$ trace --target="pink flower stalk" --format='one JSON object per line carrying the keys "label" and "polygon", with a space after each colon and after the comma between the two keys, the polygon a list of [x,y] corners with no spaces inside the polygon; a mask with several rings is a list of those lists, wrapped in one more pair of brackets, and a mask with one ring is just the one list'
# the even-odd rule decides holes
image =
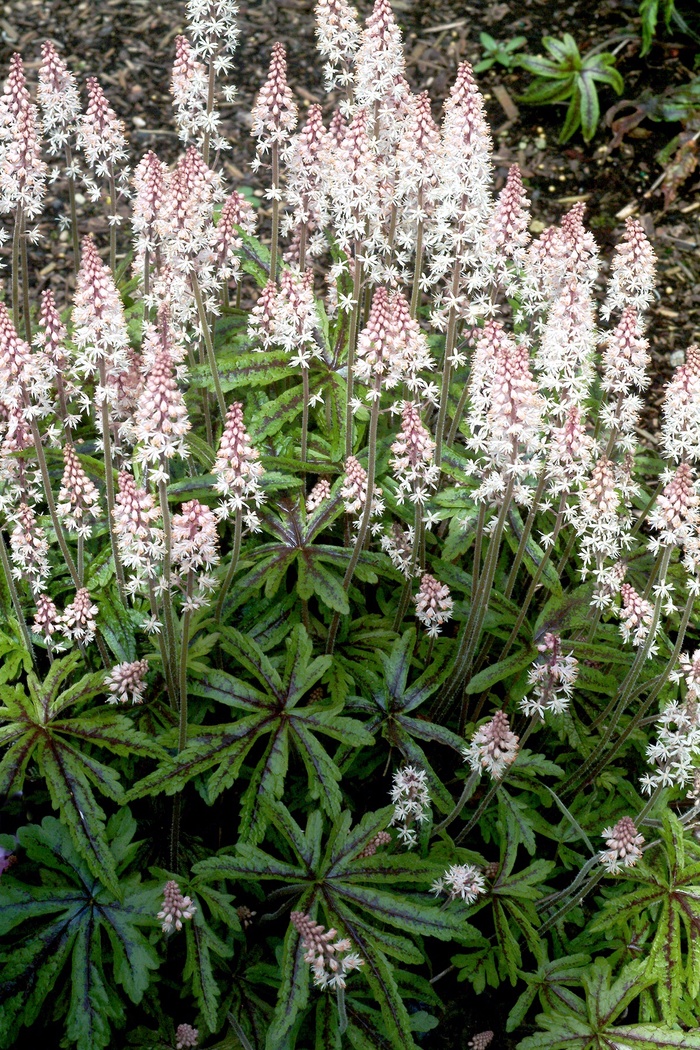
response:
{"label": "pink flower stalk", "polygon": [[345,0],[318,0],[315,7],[317,48],[325,63],[323,68],[326,90],[331,91],[336,87],[349,88],[353,81],[352,63],[360,43],[360,25],[357,10]]}
{"label": "pink flower stalk", "polygon": [[327,182],[327,194],[331,209],[333,226],[340,247],[349,256],[353,254],[353,247],[358,243],[369,242],[373,250],[365,243],[363,250],[364,264],[371,268],[376,264],[376,255],[385,245],[382,227],[384,215],[380,191],[380,175],[375,146],[368,132],[368,114],[366,109],[360,107],[355,114],[339,145],[335,136],[337,128],[332,121],[323,156]]}
{"label": "pink flower stalk", "polygon": [[322,231],[328,220],[328,206],[326,200],[323,156],[326,140],[321,107],[315,104],[309,107],[306,121],[298,134],[294,136],[287,151],[285,168],[286,182],[286,202],[290,210],[283,220],[282,233],[294,232],[294,242],[284,257],[289,261],[298,260],[302,232],[308,243],[309,254],[316,255],[323,251],[325,240]]}
{"label": "pink flower stalk", "polygon": [[399,484],[397,495],[398,502],[402,503],[407,498],[414,503],[423,503],[427,497],[430,490],[437,485],[441,471],[434,462],[435,442],[422,422],[418,406],[408,401],[403,403],[401,432],[390,448],[394,456],[390,464]]}
{"label": "pink flower stalk", "polygon": [[72,318],[74,329],[73,339],[78,347],[76,366],[86,377],[97,373],[100,362],[104,362],[107,375],[115,375],[127,368],[129,339],[123,305],[110,270],[101,260],[91,237],[85,237],[82,243],[81,265],[77,278]]}
{"label": "pink flower stalk", "polygon": [[77,592],[72,603],[65,608],[61,619],[63,633],[70,639],[76,641],[80,644],[87,645],[93,641],[96,631],[96,622],[95,618],[98,612],[98,607],[94,605],[87,589],[82,587]]}
{"label": "pink flower stalk", "polygon": [[471,904],[486,891],[486,881],[483,874],[472,864],[452,865],[447,869],[442,877],[433,882],[431,890],[436,896],[446,894],[449,902],[460,898],[465,904]]}
{"label": "pink flower stalk", "polygon": [[385,287],[375,289],[367,324],[358,337],[355,377],[372,388],[367,395],[371,400],[379,394],[375,385],[380,379],[384,388],[392,389],[404,381],[411,392],[421,391],[433,401],[432,390],[418,373],[434,366],[426,339],[417,322],[411,318],[408,304],[400,292],[389,293]]}
{"label": "pink flower stalk", "polygon": [[649,523],[658,533],[658,545],[677,547],[687,547],[697,536],[698,525],[700,522],[698,484],[692,467],[687,463],[681,463],[674,472],[666,470],[662,476],[665,486],[648,518]]}
{"label": "pink flower stalk", "polygon": [[400,259],[405,258],[407,262],[415,252],[419,226],[424,231],[435,206],[434,190],[438,180],[438,161],[440,154],[440,131],[432,116],[431,101],[427,91],[411,98],[405,118],[399,122],[400,137],[397,143],[392,167],[393,189],[393,199],[396,205],[396,222],[395,243]]}
{"label": "pink flower stalk", "polygon": [[56,606],[47,593],[39,593],[35,595],[36,611],[32,627],[32,631],[43,638],[47,648],[55,648],[52,643],[53,636],[60,628],[60,618]]}
{"label": "pink flower stalk", "polygon": [[[492,168],[491,162],[492,142],[484,110],[484,103],[473,76],[471,66],[464,61],[460,66],[449,98],[446,102],[438,169],[438,181],[434,192],[436,204],[429,244],[432,258],[431,280],[435,282],[442,278],[458,260],[463,268],[474,268],[480,263],[483,233],[493,208],[490,189]],[[466,307],[460,298],[459,304]]]}
{"label": "pink flower stalk", "polygon": [[30,103],[23,82],[24,77],[21,59],[14,55],[10,74],[6,87],[6,92],[0,101],[0,214],[17,212],[30,221],[37,217],[42,210],[47,171],[47,167],[42,158],[38,132],[38,111],[36,106]]}
{"label": "pink flower stalk", "polygon": [[180,139],[186,144],[192,138],[199,144],[202,137],[202,130],[207,120],[208,74],[206,66],[195,57],[194,51],[187,37],[181,35],[176,37],[176,55],[172,71],[170,88],[173,100]]}
{"label": "pink flower stalk", "polygon": [[10,551],[13,564],[13,575],[18,578],[26,578],[34,592],[44,591],[44,582],[50,575],[48,556],[49,547],[44,530],[38,525],[34,511],[27,503],[21,502],[14,515],[15,524],[10,536]]}
{"label": "pink flower stalk", "polygon": [[[355,456],[349,456],[345,462],[345,473],[344,484],[340,491],[340,495],[343,499],[346,512],[351,515],[356,516],[354,526],[359,527],[360,518],[366,501],[367,491],[367,474]],[[375,486],[372,498],[372,505],[371,518],[381,517],[384,509],[381,490]],[[371,530],[373,534],[378,526],[372,526]]]}
{"label": "pink flower stalk", "polygon": [[163,220],[162,213],[166,192],[167,169],[154,152],[149,150],[141,160],[135,169],[133,178],[134,194],[132,213],[132,226],[135,236],[136,258],[134,266],[139,274],[143,271],[145,253],[152,257],[160,245],[163,231]]}
{"label": "pink flower stalk", "polygon": [[[88,407],[88,399],[77,387],[71,376],[69,361],[64,348],[67,332],[58,312],[51,289],[45,289],[41,295],[40,327],[35,337],[34,343],[39,349],[34,356],[44,382],[43,396],[49,403],[53,400],[52,389],[56,392],[58,402],[55,408],[65,427],[69,430],[77,425],[80,417],[78,413],[69,413],[68,399],[82,394],[83,407]],[[35,386],[31,391],[33,400],[41,400]],[[30,386],[32,382],[32,369],[30,360],[29,374]]]}
{"label": "pink flower stalk", "polygon": [[261,292],[256,303],[250,311],[248,329],[249,336],[260,341],[263,349],[267,349],[272,345],[275,328],[277,299],[278,289],[275,281],[270,280],[266,283]]}
{"label": "pink flower stalk", "polygon": [[63,151],[73,132],[81,107],[80,97],[74,74],[69,70],[52,42],[46,40],[41,47],[42,60],[39,71],[37,97],[41,110],[44,134],[47,136],[49,153],[55,155]]}
{"label": "pink flower stalk", "polygon": [[476,731],[469,746],[462,748],[463,757],[474,772],[486,770],[494,780],[500,780],[508,768],[517,758],[519,743],[519,738],[511,731],[508,719],[503,711],[497,710],[491,719]]}
{"label": "pink flower stalk", "polygon": [[423,626],[427,628],[428,637],[433,638],[438,636],[444,623],[448,622],[452,618],[453,602],[448,585],[441,584],[432,575],[425,573],[422,577],[419,591],[413,600],[416,604],[416,617]]}
{"label": "pink flower stalk", "polygon": [[19,337],[6,306],[0,301],[0,390],[2,390],[2,402],[7,407],[21,407],[24,402],[24,387],[29,373],[31,352],[27,343]]}
{"label": "pink flower stalk", "polygon": [[259,91],[252,113],[252,128],[251,133],[257,140],[257,150],[259,155],[264,155],[274,143],[286,143],[297,122],[297,108],[294,102],[292,92],[287,83],[286,49],[279,41],[273,45],[267,81]]}
{"label": "pink flower stalk", "polygon": [[110,695],[106,702],[112,704],[126,704],[131,700],[132,704],[141,704],[143,700],[143,694],[146,687],[145,676],[148,671],[148,663],[146,659],[120,663],[113,667],[105,679]]}
{"label": "pink flower stalk", "polygon": [[547,461],[546,466],[549,491],[553,495],[572,492],[583,485],[590,471],[594,445],[592,436],[587,432],[580,408],[576,405],[571,405],[561,426],[550,426],[547,442]]}
{"label": "pink flower stalk", "polygon": [[310,514],[330,498],[331,492],[330,482],[326,479],[322,477],[313,487],[311,491],[306,498],[306,511]]}
{"label": "pink flower stalk", "polygon": [[685,363],[678,367],[666,388],[662,413],[662,445],[663,455],[669,459],[679,461],[686,459],[693,461],[700,460],[700,347],[692,344],[686,351]]}
{"label": "pink flower stalk", "polygon": [[598,248],[592,235],[583,224],[585,205],[579,201],[562,219],[559,228],[547,228],[529,248],[526,264],[527,277],[530,287],[528,294],[534,295],[529,309],[536,309],[538,304],[550,301],[560,294],[564,285],[574,278],[590,289],[598,276]]}
{"label": "pink flower stalk", "polygon": [[[473,359],[467,419],[471,435],[467,443],[480,457],[483,480],[473,497],[478,501],[489,501],[504,492],[510,479],[520,482],[539,472],[541,462],[544,403],[532,375],[527,346],[512,342],[499,322],[488,321],[484,328]],[[527,503],[531,494],[528,485],[516,485],[513,496],[517,501]]]}
{"label": "pink flower stalk", "polygon": [[487,226],[485,237],[485,245],[493,253],[494,262],[499,269],[503,278],[507,275],[506,261],[521,262],[524,257],[524,252],[531,239],[529,232],[530,214],[530,203],[522,181],[522,176],[518,165],[514,164],[509,168],[506,183],[497,200]]}
{"label": "pink flower stalk", "polygon": [[534,695],[520,700],[520,709],[529,717],[536,714],[542,719],[546,711],[556,714],[560,714],[567,710],[572,696],[573,688],[578,676],[578,661],[571,655],[563,655],[561,649],[561,637],[549,631],[537,647],[541,656],[529,671],[528,676],[530,685],[534,686]]}
{"label": "pink flower stalk", "polygon": [[632,640],[632,644],[639,647],[646,641],[653,620],[654,606],[648,601],[642,598],[630,584],[623,583],[620,590],[622,602],[619,614],[621,619],[620,631],[625,642]]}
{"label": "pink flower stalk", "polygon": [[188,1024],[181,1024],[177,1026],[176,1035],[176,1050],[190,1050],[198,1045],[199,1037],[199,1031]]}
{"label": "pink flower stalk", "polygon": [[398,80],[402,80],[405,69],[405,63],[401,31],[395,19],[389,0],[375,0],[371,14],[367,18],[360,40],[360,45],[354,57],[355,69],[355,99],[358,104],[368,108],[388,100]]}
{"label": "pink flower stalk", "polygon": [[220,279],[225,281],[238,280],[240,272],[240,260],[237,253],[241,251],[243,243],[239,230],[250,236],[255,235],[256,223],[254,210],[247,200],[234,190],[225,201],[216,228],[212,246]]}
{"label": "pink flower stalk", "polygon": [[86,473],[72,445],[66,444],[64,448],[64,470],[56,508],[59,517],[69,531],[76,533],[84,538],[88,538],[92,532],[92,520],[100,515],[100,495],[96,487]]}
{"label": "pink flower stalk", "polygon": [[491,1043],[494,1037],[494,1032],[490,1030],[487,1030],[476,1034],[471,1038],[467,1045],[468,1050],[487,1050]]}
{"label": "pink flower stalk", "polygon": [[633,218],[628,218],[624,235],[616,248],[612,261],[606,301],[601,311],[603,317],[607,319],[615,311],[631,307],[640,315],[646,310],[653,296],[656,272],[655,254],[640,222]]}
{"label": "pink flower stalk", "polygon": [[[128,157],[125,123],[114,114],[96,77],[88,77],[86,82],[88,93],[88,108],[78,121],[77,145],[83,151],[88,165],[97,177],[108,178],[116,174],[116,169],[126,161]],[[126,178],[126,173],[123,169],[119,177]]]}
{"label": "pink flower stalk", "polygon": [[591,385],[596,373],[595,355],[597,339],[595,311],[590,287],[574,275],[562,281],[557,294],[549,302],[545,319],[540,326],[541,333],[533,364],[538,376],[538,386],[547,399],[547,413],[559,421],[572,405],[585,409],[589,398]]}
{"label": "pink flower stalk", "polygon": [[160,463],[164,470],[164,462],[177,456],[185,459],[189,453],[185,439],[191,428],[184,397],[175,377],[173,363],[165,335],[161,328],[162,338],[161,346],[149,371],[133,417],[133,434],[138,446],[136,454],[137,460],[144,465]]}
{"label": "pink flower stalk", "polygon": [[614,826],[604,829],[601,836],[606,840],[607,850],[600,851],[599,858],[609,874],[618,874],[622,868],[633,867],[642,857],[642,851],[640,847],[644,844],[644,837],[638,832],[634,823],[630,817],[624,816]]}
{"label": "pink flower stalk", "polygon": [[358,853],[358,858],[367,858],[375,855],[378,848],[390,844],[392,840],[390,834],[385,831],[380,831],[374,836],[363,850]]}
{"label": "pink flower stalk", "polygon": [[638,392],[644,390],[650,381],[645,371],[649,363],[648,340],[642,337],[636,310],[632,307],[625,307],[620,322],[608,338],[603,358],[603,377],[602,386],[606,393],[613,396],[601,407],[600,418],[602,425],[616,435],[616,445],[625,452],[634,452],[636,447],[635,434],[643,404]]}
{"label": "pink flower stalk", "polygon": [[415,825],[424,823],[431,818],[431,802],[427,784],[427,777],[424,770],[408,765],[394,773],[391,794],[391,799],[394,806],[394,812],[390,822],[392,826],[398,826],[397,836],[401,843],[410,849],[418,843]]}
{"label": "pink flower stalk", "polygon": [[[196,499],[183,504],[180,513],[173,516],[172,523],[172,565],[182,577],[192,573],[198,574],[197,582],[200,592],[209,589],[215,582],[206,576],[206,571],[215,567],[219,563],[218,540],[215,514]],[[189,607],[196,608],[203,603],[194,597]]]}
{"label": "pink flower stalk", "polygon": [[291,921],[302,939],[302,946],[305,951],[304,958],[311,968],[315,985],[321,988],[345,989],[347,974],[358,969],[365,963],[357,953],[351,951],[352,943],[348,938],[337,939],[339,935],[335,929],[327,930],[305,913],[293,911],[290,916]]}
{"label": "pink flower stalk", "polygon": [[222,518],[228,518],[240,510],[244,512],[245,522],[255,532],[259,527],[259,519],[250,509],[250,500],[258,507],[264,502],[265,495],[260,486],[260,479],[264,474],[264,469],[259,460],[259,453],[251,444],[243,419],[243,405],[239,402],[233,402],[228,409],[223,431],[212,472],[216,479],[215,488],[224,498],[221,503],[219,513]]}
{"label": "pink flower stalk", "polygon": [[165,885],[163,906],[157,917],[162,923],[163,933],[170,934],[173,930],[180,931],[184,922],[192,919],[197,909],[189,896],[183,896],[176,880],[169,880]]}
{"label": "pink flower stalk", "polygon": [[153,496],[144,489],[138,487],[132,475],[126,471],[119,473],[119,481],[113,516],[113,528],[116,538],[121,560],[124,567],[135,572],[138,578],[144,577],[151,578],[155,573],[156,566],[162,559],[165,552],[163,531],[160,522],[160,510],[155,506]]}
{"label": "pink flower stalk", "polygon": [[616,466],[606,455],[599,457],[578,497],[578,505],[570,510],[569,517],[580,538],[579,551],[583,565],[581,578],[585,579],[593,562],[598,576],[605,561],[617,560],[622,550],[629,546],[630,513],[625,504],[633,490],[624,465]]}

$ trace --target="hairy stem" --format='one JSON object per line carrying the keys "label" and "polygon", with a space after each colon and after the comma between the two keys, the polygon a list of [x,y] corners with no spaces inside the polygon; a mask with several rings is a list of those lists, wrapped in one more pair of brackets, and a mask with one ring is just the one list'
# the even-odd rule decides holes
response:
{"label": "hairy stem", "polygon": [[99,360],[99,377],[102,390],[101,415],[105,470],[105,478],[108,514],[108,526],[119,595],[122,604],[126,605],[124,573],[113,526],[115,502],[114,475],[112,456],[109,407],[107,399],[107,386],[106,365],[103,357]]}
{"label": "hairy stem", "polygon": [[197,307],[199,320],[204,340],[210,369],[215,388],[217,401],[223,425],[226,417],[226,407],[219,376],[211,333],[199,284],[196,274],[192,272],[191,281]]}
{"label": "hairy stem", "polygon": [[238,508],[235,513],[234,530],[234,540],[230,564],[219,594],[214,618],[217,623],[220,623],[225,601],[236,571],[240,553],[242,524],[242,509]]}

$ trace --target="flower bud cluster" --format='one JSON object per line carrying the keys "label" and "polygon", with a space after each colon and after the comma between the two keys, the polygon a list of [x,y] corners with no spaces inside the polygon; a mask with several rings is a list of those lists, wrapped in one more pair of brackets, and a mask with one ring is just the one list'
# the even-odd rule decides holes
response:
{"label": "flower bud cluster", "polygon": [[174,930],[179,932],[182,928],[184,922],[192,919],[197,909],[189,896],[183,896],[176,880],[170,880],[165,884],[163,906],[157,917],[162,923],[163,933],[170,934]]}
{"label": "flower bud cluster", "polygon": [[399,827],[397,833],[399,841],[409,849],[417,844],[416,824],[421,825],[430,819],[431,815],[430,795],[428,789],[426,772],[408,764],[394,774],[391,795],[394,810],[390,825]]}
{"label": "flower bud cluster", "polygon": [[316,922],[303,912],[293,911],[289,917],[300,936],[305,953],[304,958],[311,968],[315,985],[320,988],[345,989],[347,975],[364,965],[364,961],[357,953],[352,951],[352,942],[347,938],[339,938],[336,929],[326,930],[324,926]]}
{"label": "flower bud cluster", "polygon": [[486,770],[494,780],[500,780],[510,765],[516,760],[518,753],[519,737],[511,731],[508,719],[503,711],[497,710],[491,719],[476,731],[469,746],[462,748],[463,757],[474,772]]}
{"label": "flower bud cluster", "polygon": [[637,832],[637,828],[630,817],[624,816],[614,826],[604,829],[602,836],[606,841],[607,849],[600,852],[599,859],[609,874],[617,874],[624,868],[634,867],[642,855],[641,847],[644,843],[644,837]]}
{"label": "flower bud cluster", "polygon": [[541,656],[528,673],[529,683],[534,686],[534,695],[520,700],[520,708],[528,716],[536,714],[543,718],[545,710],[555,714],[560,714],[567,710],[578,675],[578,662],[574,656],[562,654],[560,636],[549,631],[537,647]]}

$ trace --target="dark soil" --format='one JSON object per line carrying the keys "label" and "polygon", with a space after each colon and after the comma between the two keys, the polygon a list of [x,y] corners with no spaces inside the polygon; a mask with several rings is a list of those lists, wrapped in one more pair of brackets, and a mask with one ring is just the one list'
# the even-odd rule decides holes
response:
{"label": "dark soil", "polygon": [[[680,129],[678,125],[645,123],[612,152],[609,132],[602,130],[588,147],[578,135],[563,147],[557,141],[563,109],[519,107],[515,100],[529,81],[525,74],[496,67],[480,77],[496,142],[495,165],[500,187],[512,162],[520,164],[533,202],[533,233],[559,218],[574,202],[584,200],[603,255],[609,252],[627,215],[638,216],[655,246],[659,261],[658,299],[650,326],[654,378],[640,439],[654,445],[663,382],[689,342],[700,341],[699,181],[692,175],[666,212],[660,191],[652,189],[661,172],[655,156]],[[185,29],[185,0],[7,0],[0,10],[0,69],[5,70],[12,51],[22,52],[30,82],[36,78],[41,41],[50,37],[79,76],[98,75],[115,109],[127,124],[135,161],[149,148],[171,162],[180,150],[171,119],[169,80],[176,35]],[[640,60],[635,4],[615,0],[560,2],[537,0],[467,4],[453,0],[394,0],[394,8],[405,32],[409,79],[414,89],[430,91],[437,119],[460,60],[480,61],[479,33],[484,30],[502,42],[516,35],[526,36],[530,53],[540,53],[542,34],[570,32],[582,51],[598,45],[618,52],[618,67],[625,78],[625,98],[636,98],[645,87],[657,91],[690,78],[695,49],[687,37],[666,38]],[[316,101],[327,103],[314,50],[313,0],[262,0],[241,5],[241,40],[237,58],[239,97],[223,109],[226,134],[234,146],[222,163],[231,182],[262,192],[248,166],[253,150],[249,132],[251,104],[266,72],[271,44],[279,38],[288,48],[290,79],[301,109]],[[506,986],[477,997],[468,984],[457,984],[453,971],[437,982],[436,988],[449,1006],[439,1029],[420,1038],[427,1049],[461,1050],[476,1032],[494,1029],[493,1050],[504,1050],[514,1044],[503,1028],[512,997]],[[70,292],[72,263],[68,236],[51,219],[63,213],[65,202],[59,182],[48,190],[43,242],[33,253],[35,292],[51,282],[62,302]],[[106,232],[105,220],[86,201],[81,207],[81,231]],[[603,109],[617,101],[611,91],[601,99]],[[366,0],[358,0],[363,13],[369,8]]]}

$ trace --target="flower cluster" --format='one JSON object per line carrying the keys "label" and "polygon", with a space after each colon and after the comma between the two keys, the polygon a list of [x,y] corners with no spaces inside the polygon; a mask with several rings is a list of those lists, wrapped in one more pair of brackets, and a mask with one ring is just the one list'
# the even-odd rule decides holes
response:
{"label": "flower cluster", "polygon": [[148,670],[148,661],[144,659],[135,661],[119,663],[113,667],[105,679],[105,683],[108,687],[110,694],[107,702],[113,704],[118,703],[125,704],[131,700],[132,704],[139,704],[143,702],[143,694],[146,686],[145,677]]}
{"label": "flower cluster", "polygon": [[500,710],[495,712],[491,719],[476,731],[468,747],[463,747],[462,752],[464,758],[474,772],[487,771],[494,780],[500,780],[518,756],[519,737],[511,731],[507,716]]}
{"label": "flower cluster", "polygon": [[183,896],[176,880],[170,880],[165,884],[163,905],[161,910],[156,917],[162,921],[162,933],[170,934],[174,930],[179,932],[183,926],[183,922],[192,919],[197,909],[189,896]]}
{"label": "flower cluster", "polygon": [[394,773],[391,795],[394,811],[391,821],[392,826],[398,826],[398,838],[408,849],[417,844],[416,824],[420,825],[429,820],[431,815],[430,796],[427,784],[426,772],[409,765]]}
{"label": "flower cluster", "polygon": [[432,892],[437,896],[446,894],[449,901],[459,898],[467,904],[473,903],[479,896],[485,892],[486,884],[484,876],[474,865],[465,864],[463,865],[452,865],[445,871],[444,875],[433,883]]}
{"label": "flower cluster", "polygon": [[291,922],[299,933],[305,953],[304,958],[311,968],[315,985],[321,988],[345,989],[347,974],[359,969],[364,965],[364,961],[356,952],[352,951],[352,942],[347,938],[339,938],[336,929],[326,930],[324,926],[316,922],[303,912],[293,911],[290,916]]}
{"label": "flower cluster", "polygon": [[609,874],[618,874],[622,868],[633,867],[642,856],[642,851],[640,847],[644,844],[644,837],[637,832],[637,828],[630,817],[624,816],[614,826],[604,829],[602,836],[606,841],[607,849],[600,852],[599,859]]}
{"label": "flower cluster", "polygon": [[420,589],[414,599],[416,606],[416,617],[426,627],[428,636],[434,638],[439,634],[443,624],[452,618],[453,603],[448,586],[441,584],[430,574],[426,573],[422,576]]}
{"label": "flower cluster", "polygon": [[548,631],[537,647],[541,656],[528,673],[529,683],[534,686],[534,695],[523,699],[519,706],[528,717],[536,714],[543,718],[545,710],[559,715],[569,707],[574,685],[578,676],[578,662],[574,656],[562,654],[560,636]]}

